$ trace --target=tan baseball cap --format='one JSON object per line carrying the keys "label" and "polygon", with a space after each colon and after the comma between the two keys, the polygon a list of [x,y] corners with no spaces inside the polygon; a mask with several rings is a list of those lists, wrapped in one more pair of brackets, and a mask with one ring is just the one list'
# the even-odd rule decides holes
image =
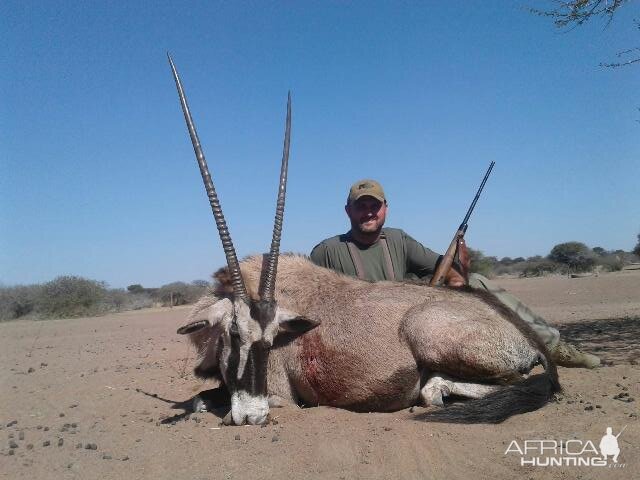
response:
{"label": "tan baseball cap", "polygon": [[356,201],[363,196],[370,196],[375,198],[382,202],[385,202],[385,195],[382,186],[377,181],[369,179],[364,179],[356,182],[351,186],[346,204],[350,204]]}

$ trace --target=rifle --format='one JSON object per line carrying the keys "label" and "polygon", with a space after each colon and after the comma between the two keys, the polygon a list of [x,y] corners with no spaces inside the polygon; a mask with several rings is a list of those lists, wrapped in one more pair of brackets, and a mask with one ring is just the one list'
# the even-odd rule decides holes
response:
{"label": "rifle", "polygon": [[624,431],[627,427],[627,425],[625,425],[621,431],[620,430],[619,434],[615,435],[616,440]]}
{"label": "rifle", "polygon": [[468,221],[495,163],[496,162],[492,161],[476,194],[463,220],[455,234],[445,254],[441,260],[430,282],[430,286],[438,286],[443,284],[445,278],[452,266],[457,251],[458,241],[463,238],[468,227]]}

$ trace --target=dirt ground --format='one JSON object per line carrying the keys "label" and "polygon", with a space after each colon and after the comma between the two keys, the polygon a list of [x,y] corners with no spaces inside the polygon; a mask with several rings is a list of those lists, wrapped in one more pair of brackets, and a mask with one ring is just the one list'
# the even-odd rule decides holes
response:
{"label": "dirt ground", "polygon": [[[219,427],[219,417],[211,413],[188,415],[191,397],[212,387],[193,378],[194,353],[174,331],[184,320],[188,310],[180,308],[151,310],[92,318],[50,321],[20,321],[0,324],[0,438],[0,478],[163,479],[327,478],[332,479],[482,479],[486,478],[569,479],[640,478],[640,427],[637,416],[640,393],[640,271],[625,271],[586,278],[553,277],[529,279],[504,279],[497,281],[559,327],[565,339],[601,356],[606,366],[593,370],[559,368],[564,393],[539,411],[516,416],[497,426],[429,424],[417,420],[422,408],[391,413],[357,413],[324,407],[301,409],[290,407],[271,410],[276,421],[264,427]],[[587,440],[597,447],[608,426],[615,434],[627,426],[618,439],[620,454],[617,465],[609,459],[608,466],[521,466],[521,458],[569,457],[588,446],[581,458],[592,458]],[[521,449],[535,440],[572,441],[572,453],[529,452],[521,457],[512,441]]]}

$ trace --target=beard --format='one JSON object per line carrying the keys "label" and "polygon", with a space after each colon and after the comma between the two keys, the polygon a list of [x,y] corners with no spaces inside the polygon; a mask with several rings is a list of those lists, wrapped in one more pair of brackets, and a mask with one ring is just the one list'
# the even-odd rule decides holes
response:
{"label": "beard", "polygon": [[353,230],[357,231],[362,234],[369,236],[370,235],[372,236],[377,235],[382,231],[383,223],[376,219],[376,221],[370,224],[362,223],[358,221],[351,220],[351,226]]}

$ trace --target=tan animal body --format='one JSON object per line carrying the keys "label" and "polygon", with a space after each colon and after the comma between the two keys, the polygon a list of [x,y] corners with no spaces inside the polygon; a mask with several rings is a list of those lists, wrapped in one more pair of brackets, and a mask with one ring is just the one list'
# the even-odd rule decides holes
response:
{"label": "tan animal body", "polygon": [[[513,414],[540,408],[559,387],[555,366],[550,361],[544,346],[526,324],[494,301],[477,293],[415,284],[387,282],[369,283],[316,266],[306,256],[280,255],[275,296],[282,320],[270,335],[271,348],[266,371],[268,394],[290,402],[305,405],[326,405],[360,411],[392,411],[418,404],[442,405],[442,397],[450,394],[485,399],[466,406],[450,407],[426,419],[466,422],[499,422]],[[225,346],[230,344],[226,319],[231,314],[222,304],[229,306],[234,295],[225,269],[217,273],[219,282],[214,294],[200,299],[190,315],[191,324],[207,326],[189,335],[203,357],[195,372],[202,377],[217,377],[226,380]],[[250,297],[256,297],[263,261],[261,257],[250,257],[239,264]],[[523,377],[539,362],[545,366],[546,374],[522,382]],[[499,386],[514,382],[515,386],[504,388]]]}

